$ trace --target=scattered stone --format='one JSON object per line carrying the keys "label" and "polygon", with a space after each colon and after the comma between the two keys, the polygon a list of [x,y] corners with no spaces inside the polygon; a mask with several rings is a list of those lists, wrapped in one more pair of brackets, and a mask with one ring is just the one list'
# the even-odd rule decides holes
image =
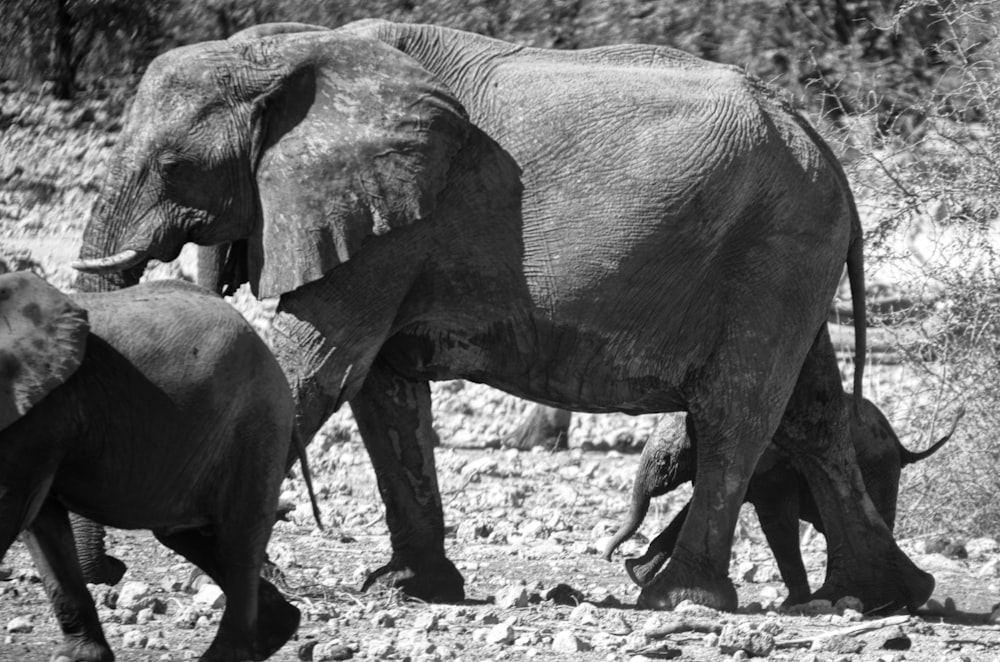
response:
{"label": "scattered stone", "polygon": [[598,632],[592,637],[591,644],[593,649],[601,651],[614,651],[623,647],[627,639],[623,636],[616,635],[606,632]]}
{"label": "scattered stone", "polygon": [[751,561],[744,561],[738,564],[737,575],[742,581],[749,583],[754,583],[759,569],[758,565]]}
{"label": "scattered stone", "polygon": [[498,608],[502,609],[525,608],[528,606],[528,595],[524,586],[512,586],[501,590],[495,597],[495,603]]}
{"label": "scattered stone", "polygon": [[562,630],[553,637],[552,647],[554,651],[569,653],[582,652],[590,649],[590,646],[576,635],[572,630]]}
{"label": "scattered stone", "polygon": [[485,635],[485,642],[493,644],[509,645],[515,641],[515,632],[513,627],[513,623],[515,619],[511,618],[490,628]]}
{"label": "scattered stone", "polygon": [[123,647],[128,648],[144,648],[148,641],[148,637],[139,630],[132,629],[124,633],[122,643]]}
{"label": "scattered stone", "polygon": [[711,608],[688,600],[684,600],[677,605],[673,610],[675,614],[682,614],[686,618],[721,619],[721,614],[716,610]]}
{"label": "scattered stone", "polygon": [[847,635],[839,634],[835,634],[830,636],[817,639],[812,645],[811,650],[819,652],[828,652],[832,653],[852,655],[860,653],[865,646],[865,642]]}
{"label": "scattered stone", "polygon": [[159,631],[154,636],[149,637],[144,647],[149,650],[159,650],[166,651],[170,649],[170,646],[163,632]]}
{"label": "scattered stone", "polygon": [[477,539],[489,537],[492,532],[492,528],[484,519],[475,517],[469,517],[461,522],[456,529],[456,537],[459,542],[470,542]]}
{"label": "scattered stone", "polygon": [[225,594],[221,588],[214,584],[203,584],[194,596],[192,600],[195,605],[199,605],[214,610],[221,609],[225,606],[226,600]]}
{"label": "scattered stone", "polygon": [[632,627],[620,612],[614,612],[605,620],[602,627],[607,633],[618,636],[625,636],[629,634],[633,631]]}
{"label": "scattered stone", "polygon": [[965,544],[965,548],[969,556],[973,558],[982,557],[1000,552],[1000,545],[995,538],[983,537],[969,540]]}
{"label": "scattered stone", "polygon": [[883,638],[880,648],[884,650],[904,651],[910,649],[912,645],[912,641],[900,626],[896,626],[882,633],[881,638]]}
{"label": "scattered stone", "polygon": [[862,613],[864,612],[864,606],[861,600],[853,596],[844,596],[838,600],[834,605],[834,609],[838,612],[842,613],[846,610],[851,610]]}
{"label": "scattered stone", "polygon": [[137,611],[148,606],[151,601],[151,588],[149,584],[139,581],[127,581],[122,586],[118,594],[116,606],[123,609],[133,609]]}
{"label": "scattered stone", "polygon": [[461,474],[464,478],[473,479],[483,475],[490,476],[494,476],[498,475],[499,465],[497,461],[491,457],[486,456],[469,462],[461,469]]}
{"label": "scattered stone", "polygon": [[541,521],[533,519],[529,519],[520,526],[519,530],[520,534],[526,538],[531,539],[543,539],[548,538],[551,532],[549,528]]}
{"label": "scattered stone", "polygon": [[371,621],[374,626],[384,628],[390,628],[394,627],[396,621],[393,615],[389,611],[383,610],[378,611],[372,616]]}
{"label": "scattered stone", "polygon": [[768,632],[752,629],[746,624],[739,625],[727,624],[722,629],[719,639],[719,648],[724,653],[733,655],[739,651],[744,651],[751,656],[760,657],[767,657],[774,648],[774,637]]}
{"label": "scattered stone", "polygon": [[659,643],[634,652],[636,654],[629,658],[630,662],[635,661],[645,662],[655,660],[675,659],[681,657],[684,652],[680,649],[665,643]]}
{"label": "scattered stone", "polygon": [[419,614],[417,616],[414,620],[414,627],[424,632],[436,631],[439,627],[439,615],[433,611],[427,611]]}
{"label": "scattered stone", "polygon": [[582,625],[597,625],[599,621],[599,613],[596,606],[588,602],[582,602],[573,609],[569,616],[570,622]]}
{"label": "scattered stone", "polygon": [[500,623],[499,617],[495,611],[491,610],[486,610],[477,613],[474,617],[473,622],[483,625],[494,625]]}
{"label": "scattered stone", "polygon": [[837,611],[829,600],[817,599],[807,602],[789,607],[787,611],[790,613],[808,616],[825,615],[837,614]]}
{"label": "scattered stone", "polygon": [[140,625],[144,625],[152,621],[154,617],[154,613],[152,607],[148,607],[138,611],[136,614],[136,623]]}
{"label": "scattered stone", "polygon": [[31,616],[19,616],[14,618],[7,623],[6,630],[7,632],[12,634],[17,633],[29,633],[33,631],[33,620]]}
{"label": "scattered stone", "polygon": [[333,661],[348,660],[353,658],[354,652],[351,648],[340,643],[332,642],[317,644],[312,650],[312,655],[311,660],[314,662],[328,662]]}

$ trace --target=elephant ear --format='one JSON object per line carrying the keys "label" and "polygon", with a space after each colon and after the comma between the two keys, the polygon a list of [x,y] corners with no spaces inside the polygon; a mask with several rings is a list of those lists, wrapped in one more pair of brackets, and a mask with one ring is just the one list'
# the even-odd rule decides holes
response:
{"label": "elephant ear", "polygon": [[66,381],[80,365],[83,358],[89,328],[86,311],[73,303],[71,299],[36,275],[28,272],[14,272],[0,275],[0,431],[22,416],[51,391]]}
{"label": "elephant ear", "polygon": [[465,111],[447,89],[415,60],[381,42],[334,32],[310,32],[274,37],[269,48],[260,41],[246,47],[264,64],[282,63],[285,68],[272,87],[257,101],[254,139],[257,156],[256,176],[261,216],[248,247],[248,276],[255,294],[262,297],[276,296],[312,281],[355,256],[369,240],[432,216],[438,195],[447,184],[450,162],[464,143],[470,127]]}

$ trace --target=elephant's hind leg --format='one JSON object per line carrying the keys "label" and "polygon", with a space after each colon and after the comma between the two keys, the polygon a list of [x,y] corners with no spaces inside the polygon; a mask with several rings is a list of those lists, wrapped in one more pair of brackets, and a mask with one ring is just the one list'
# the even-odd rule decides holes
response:
{"label": "elephant's hind leg", "polygon": [[93,600],[85,584],[75,551],[73,536],[66,510],[54,501],[48,500],[43,506],[31,526],[24,531],[23,538],[38,570],[63,634],[64,642],[52,653],[51,662],[112,662],[114,656],[103,633]]}
{"label": "elephant's hind leg", "polygon": [[201,662],[231,662],[266,659],[284,645],[296,632],[300,618],[299,610],[287,602],[274,586],[260,577],[263,553],[253,553],[251,541],[246,540],[239,544],[220,544],[219,537],[196,531],[183,531],[174,533],[154,532],[159,541],[197,565],[224,590],[227,600],[226,605],[216,638],[202,657]]}
{"label": "elephant's hind leg", "polygon": [[369,373],[359,394],[349,402],[375,470],[380,492],[386,507],[386,516],[393,552],[390,562],[370,575],[363,588],[368,587],[377,581],[402,588],[408,595],[427,601],[452,602],[464,599],[464,579],[445,554],[443,512],[434,463],[429,390],[428,383],[408,380],[397,373],[382,360],[376,360]]}
{"label": "elephant's hind leg", "polygon": [[825,584],[813,597],[835,600],[848,595],[859,598],[869,611],[891,611],[903,607],[914,610],[932,594],[934,579],[918,568],[897,546],[890,531],[868,496],[848,433],[849,401],[843,397],[836,357],[827,331],[824,325],[807,357],[775,440],[789,456],[795,469],[804,476],[820,513],[827,538],[828,560]]}

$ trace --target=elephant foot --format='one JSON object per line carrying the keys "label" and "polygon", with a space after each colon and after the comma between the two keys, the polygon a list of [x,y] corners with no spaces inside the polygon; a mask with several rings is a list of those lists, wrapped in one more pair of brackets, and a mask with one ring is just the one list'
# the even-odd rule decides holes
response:
{"label": "elephant foot", "polygon": [[442,555],[431,557],[418,557],[405,560],[395,554],[390,562],[370,574],[365,581],[361,590],[365,591],[376,583],[401,590],[408,596],[427,602],[451,603],[465,600],[464,579],[452,562]]}
{"label": "elephant foot", "polygon": [[75,639],[68,640],[53,651],[50,662],[114,662],[114,655],[106,641],[83,641]]}
{"label": "elephant foot", "polygon": [[299,609],[288,602],[275,586],[266,580],[261,578],[259,592],[259,607],[257,649],[261,655],[261,659],[266,659],[272,655],[288,642],[298,629],[301,616]]}
{"label": "elephant foot", "polygon": [[935,587],[935,581],[932,575],[920,569],[893,543],[893,549],[887,554],[877,557],[875,562],[863,563],[858,562],[848,563],[834,561],[830,566],[823,586],[812,595],[813,599],[825,599],[834,602],[845,596],[852,596],[861,600],[866,613],[889,613],[903,609],[913,613],[929,599]]}
{"label": "elephant foot", "polygon": [[516,430],[503,440],[503,447],[527,450],[536,447],[544,448],[548,450],[568,450],[568,434],[571,417],[570,412],[563,410],[537,405],[529,415]]}
{"label": "elephant foot", "polygon": [[83,567],[84,580],[88,583],[93,584],[105,584],[109,586],[113,586],[120,582],[127,569],[126,564],[116,557],[104,555],[99,562],[92,566]]}
{"label": "elephant foot", "polygon": [[663,572],[644,586],[637,601],[637,607],[642,609],[671,610],[684,601],[689,601],[722,611],[735,611],[738,605],[738,597],[732,581],[727,577],[716,578],[696,577],[679,569],[671,562]]}
{"label": "elephant foot", "polygon": [[782,609],[786,609],[809,602],[812,598],[808,586],[804,588],[789,589],[789,595],[781,604]]}

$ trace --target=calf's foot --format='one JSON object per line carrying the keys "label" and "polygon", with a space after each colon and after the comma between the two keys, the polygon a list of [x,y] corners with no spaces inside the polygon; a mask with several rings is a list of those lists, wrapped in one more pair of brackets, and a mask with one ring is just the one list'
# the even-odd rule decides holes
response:
{"label": "calf's foot", "polygon": [[689,568],[685,568],[671,560],[663,571],[643,587],[637,602],[637,607],[644,609],[671,610],[686,600],[722,611],[735,611],[738,605],[738,597],[732,581],[727,577],[708,577]]}
{"label": "calf's foot", "polygon": [[259,590],[259,609],[257,643],[257,650],[261,655],[261,659],[266,659],[272,655],[291,639],[297,630],[300,622],[301,615],[299,609],[289,603],[276,587],[267,580],[261,579]]}

